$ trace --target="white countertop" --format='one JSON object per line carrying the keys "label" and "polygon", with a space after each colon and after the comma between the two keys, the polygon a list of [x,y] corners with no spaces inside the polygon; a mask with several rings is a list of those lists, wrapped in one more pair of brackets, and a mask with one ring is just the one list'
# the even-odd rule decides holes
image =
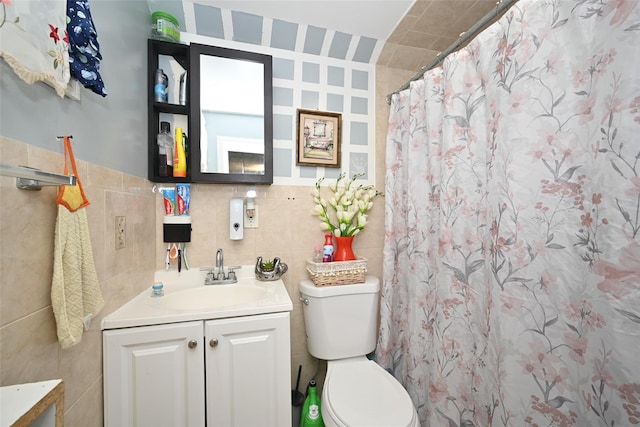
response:
{"label": "white countertop", "polygon": [[[181,322],[195,320],[205,320],[261,314],[289,311],[293,309],[291,300],[281,279],[268,282],[258,281],[254,274],[254,266],[243,266],[237,271],[238,279],[238,284],[224,285],[211,285],[205,286],[204,282],[207,272],[194,268],[184,270],[180,273],[174,270],[166,271],[156,271],[154,280],[163,282],[165,297],[151,297],[151,287],[154,283],[149,283],[149,287],[118,309],[104,318],[102,322],[102,330]],[[197,288],[224,287],[234,286],[244,286],[261,287],[265,291],[264,296],[257,300],[231,306],[212,308],[176,309],[171,307],[172,295],[186,290],[191,292]]]}

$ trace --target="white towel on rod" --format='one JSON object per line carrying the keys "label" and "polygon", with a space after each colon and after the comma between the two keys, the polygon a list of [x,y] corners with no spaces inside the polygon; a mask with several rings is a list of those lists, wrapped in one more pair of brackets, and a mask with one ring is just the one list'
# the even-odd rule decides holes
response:
{"label": "white towel on rod", "polygon": [[83,320],[87,316],[94,316],[100,311],[104,304],[95,267],[90,238],[86,211],[83,207],[72,213],[65,206],[58,205],[58,214],[55,232],[53,277],[51,295],[52,305],[56,320],[58,340],[63,348],[68,348],[80,342],[84,328]]}

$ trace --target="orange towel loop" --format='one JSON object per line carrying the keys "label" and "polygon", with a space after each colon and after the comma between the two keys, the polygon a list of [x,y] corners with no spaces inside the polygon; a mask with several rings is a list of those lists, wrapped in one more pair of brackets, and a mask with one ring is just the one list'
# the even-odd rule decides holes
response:
{"label": "orange towel loop", "polygon": [[74,212],[81,208],[89,205],[90,203],[86,197],[78,174],[75,159],[72,148],[71,141],[72,136],[64,136],[64,174],[69,174],[68,161],[71,163],[72,175],[76,177],[76,186],[60,186],[56,202],[57,204],[65,206],[70,212]]}

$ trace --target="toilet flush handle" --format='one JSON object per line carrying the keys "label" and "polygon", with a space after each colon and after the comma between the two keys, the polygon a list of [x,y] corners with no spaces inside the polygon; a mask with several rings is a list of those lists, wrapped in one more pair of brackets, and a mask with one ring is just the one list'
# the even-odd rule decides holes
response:
{"label": "toilet flush handle", "polygon": [[299,301],[301,301],[303,304],[308,305],[309,305],[309,299],[301,297],[300,296]]}

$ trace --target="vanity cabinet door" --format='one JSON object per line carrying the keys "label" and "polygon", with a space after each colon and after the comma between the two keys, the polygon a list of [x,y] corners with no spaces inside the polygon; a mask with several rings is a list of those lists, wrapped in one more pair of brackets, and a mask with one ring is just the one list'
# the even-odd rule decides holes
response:
{"label": "vanity cabinet door", "polygon": [[205,360],[207,376],[206,386],[207,402],[207,426],[243,427],[278,427],[291,425],[290,378],[290,345],[289,312],[205,321],[205,337],[206,341]]}
{"label": "vanity cabinet door", "polygon": [[104,371],[104,414],[106,427],[150,426],[159,427],[191,426],[200,427],[204,426],[205,410],[203,322],[201,321],[103,331]]}

